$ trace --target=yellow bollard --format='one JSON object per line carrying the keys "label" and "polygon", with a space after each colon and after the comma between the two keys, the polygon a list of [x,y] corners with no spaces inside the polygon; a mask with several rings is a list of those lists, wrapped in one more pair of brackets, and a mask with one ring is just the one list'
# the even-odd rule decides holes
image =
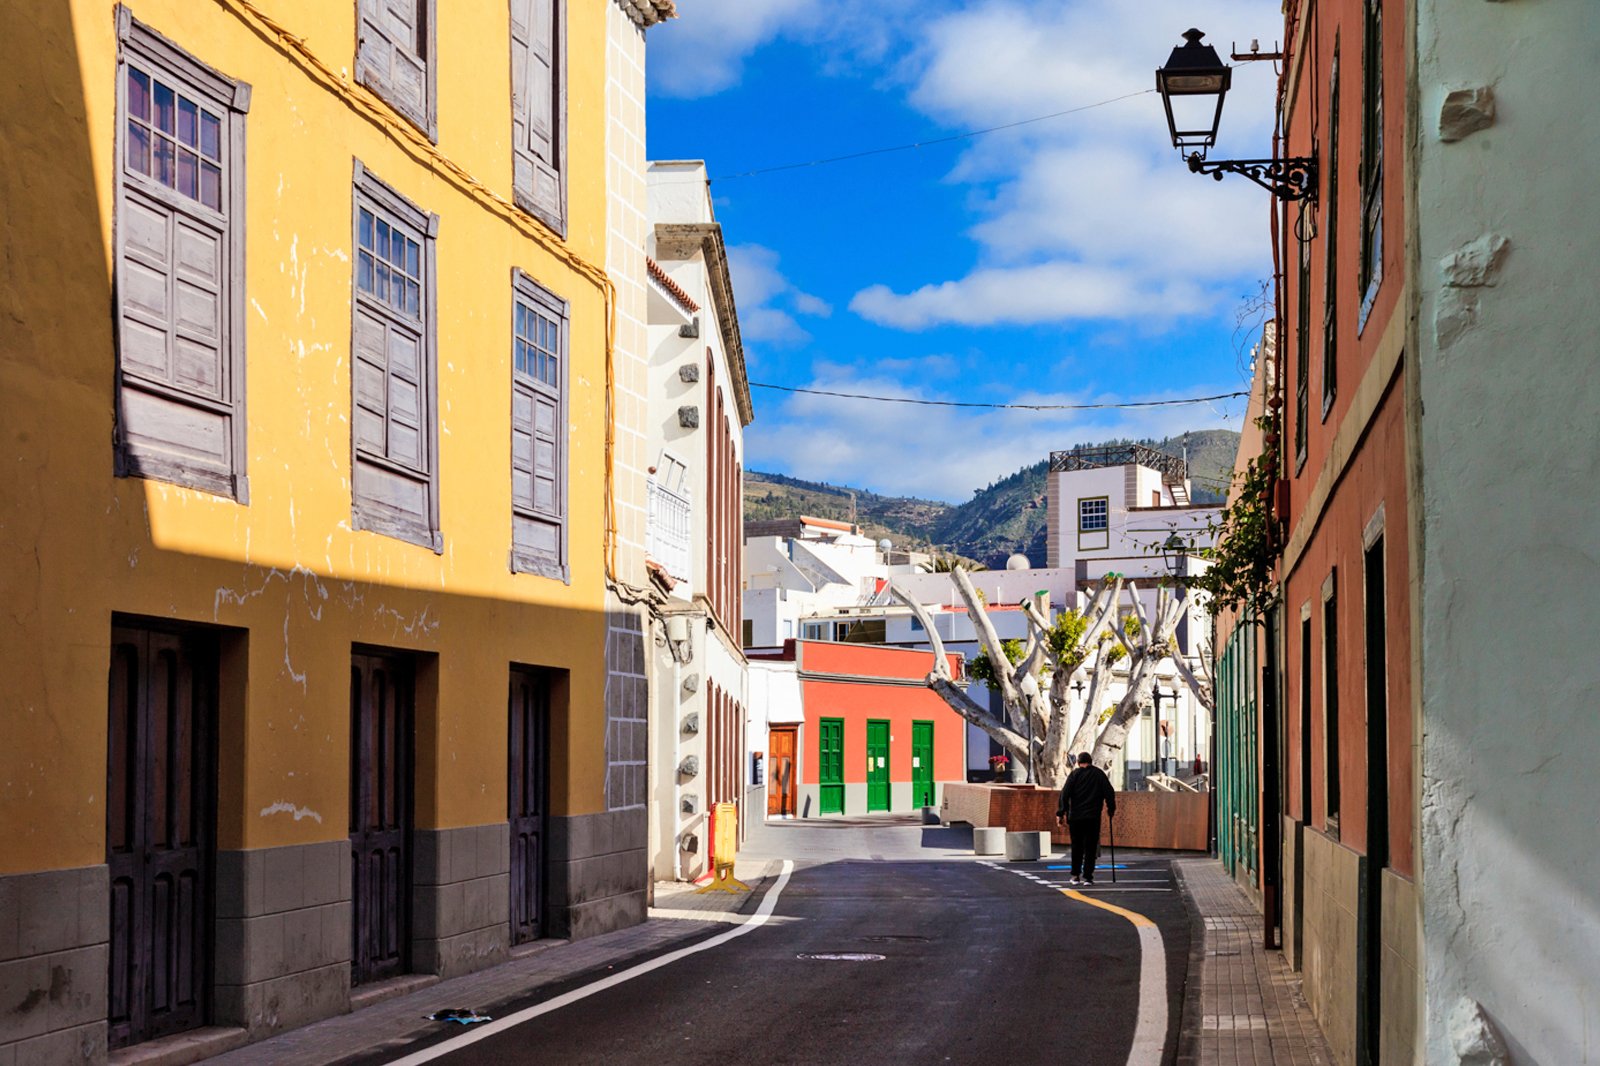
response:
{"label": "yellow bollard", "polygon": [[711,813],[711,861],[713,868],[713,880],[697,890],[697,894],[713,891],[734,892],[748,891],[750,887],[733,877],[738,843],[738,823],[737,804],[733,802],[715,803]]}

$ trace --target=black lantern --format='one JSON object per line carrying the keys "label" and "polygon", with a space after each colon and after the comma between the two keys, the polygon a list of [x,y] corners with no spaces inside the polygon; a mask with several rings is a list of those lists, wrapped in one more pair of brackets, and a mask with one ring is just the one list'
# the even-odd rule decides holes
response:
{"label": "black lantern", "polygon": [[[1186,155],[1186,162],[1191,172],[1210,175],[1219,182],[1226,172],[1241,174],[1284,201],[1316,200],[1316,162],[1310,157],[1208,161],[1206,151],[1215,145],[1225,96],[1231,85],[1231,68],[1224,64],[1213,47],[1202,43],[1204,33],[1192,28],[1183,34],[1186,44],[1173,49],[1166,65],[1156,71],[1156,87],[1163,101],[1173,145]],[[1234,55],[1236,59],[1267,58],[1262,55]]]}
{"label": "black lantern", "polygon": [[1195,150],[1203,159],[1207,149],[1215,145],[1226,93],[1231,85],[1231,68],[1224,64],[1213,47],[1202,43],[1204,32],[1192,28],[1184,33],[1185,44],[1173,49],[1166,65],[1156,71],[1156,84],[1163,101],[1173,145],[1180,150]]}
{"label": "black lantern", "polygon": [[1163,561],[1170,575],[1176,579],[1185,575],[1188,552],[1188,546],[1175,531],[1167,537],[1162,546]]}

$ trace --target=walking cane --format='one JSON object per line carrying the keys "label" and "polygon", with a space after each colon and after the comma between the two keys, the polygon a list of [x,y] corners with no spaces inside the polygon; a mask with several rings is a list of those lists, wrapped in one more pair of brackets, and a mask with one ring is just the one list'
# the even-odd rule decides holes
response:
{"label": "walking cane", "polygon": [[1111,863],[1112,883],[1115,884],[1117,879],[1117,867],[1115,857],[1115,827],[1114,812],[1108,815],[1110,826],[1110,851]]}

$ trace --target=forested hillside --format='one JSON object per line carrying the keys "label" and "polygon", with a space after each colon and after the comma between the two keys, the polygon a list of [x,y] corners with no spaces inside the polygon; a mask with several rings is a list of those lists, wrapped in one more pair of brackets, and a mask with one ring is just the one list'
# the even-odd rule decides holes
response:
{"label": "forested hillside", "polygon": [[[1014,552],[1023,551],[1036,566],[1044,565],[1047,512],[1045,502],[1047,460],[1040,460],[976,492],[971,500],[959,505],[913,498],[880,495],[864,489],[807,481],[789,476],[748,471],[745,476],[744,508],[747,521],[805,515],[848,521],[854,518],[868,536],[889,538],[902,548],[935,546],[998,568]],[[1193,499],[1198,503],[1221,502],[1238,443],[1238,433],[1223,429],[1204,429],[1158,441],[1146,440],[1137,442],[1181,456],[1187,443]],[[1113,440],[1084,445],[1088,447],[1134,443],[1128,440]]]}

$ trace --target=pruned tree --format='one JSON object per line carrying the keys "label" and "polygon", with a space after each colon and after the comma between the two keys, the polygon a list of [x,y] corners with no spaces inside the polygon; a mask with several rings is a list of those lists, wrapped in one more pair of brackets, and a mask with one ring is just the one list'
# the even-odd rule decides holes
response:
{"label": "pruned tree", "polygon": [[1037,782],[1057,788],[1066,777],[1068,753],[1078,749],[1065,743],[1070,730],[1072,680],[1087,666],[1090,682],[1085,707],[1091,707],[1108,684],[1112,663],[1119,657],[1108,624],[1125,588],[1121,577],[1106,578],[1097,589],[1089,609],[1081,615],[1069,612],[1053,624],[1046,618],[1047,605],[1033,600],[1022,605],[1030,628],[1026,643],[1000,640],[982,600],[965,570],[958,567],[950,575],[973,623],[987,664],[984,679],[1000,693],[1003,711],[998,716],[972,699],[954,680],[936,623],[922,603],[891,581],[890,595],[909,608],[929,635],[935,663],[926,683],[955,711],[999,743],[1020,766],[1031,758]]}
{"label": "pruned tree", "polygon": [[[925,606],[891,581],[890,595],[909,608],[929,635],[936,659],[926,684],[959,714],[995,740],[1021,766],[1031,757],[1037,783],[1058,788],[1070,770],[1069,756],[1090,750],[1093,763],[1110,772],[1132,726],[1151,701],[1159,667],[1168,659],[1208,711],[1214,708],[1213,682],[1203,663],[1191,667],[1173,638],[1185,603],[1166,586],[1158,587],[1153,614],[1147,615],[1136,584],[1113,574],[1100,583],[1086,612],[1065,611],[1052,622],[1044,598],[1031,598],[1020,605],[1029,627],[1027,641],[999,639],[984,603],[965,570],[957,566],[950,575],[976,631],[982,654],[969,663],[969,673],[993,687],[1001,695],[1001,715],[976,702],[955,682],[938,628]],[[1106,717],[1099,712],[1120,664],[1126,662],[1125,691]],[[1073,683],[1088,679],[1079,714],[1074,714]],[[1132,609],[1122,611],[1125,596]]]}

